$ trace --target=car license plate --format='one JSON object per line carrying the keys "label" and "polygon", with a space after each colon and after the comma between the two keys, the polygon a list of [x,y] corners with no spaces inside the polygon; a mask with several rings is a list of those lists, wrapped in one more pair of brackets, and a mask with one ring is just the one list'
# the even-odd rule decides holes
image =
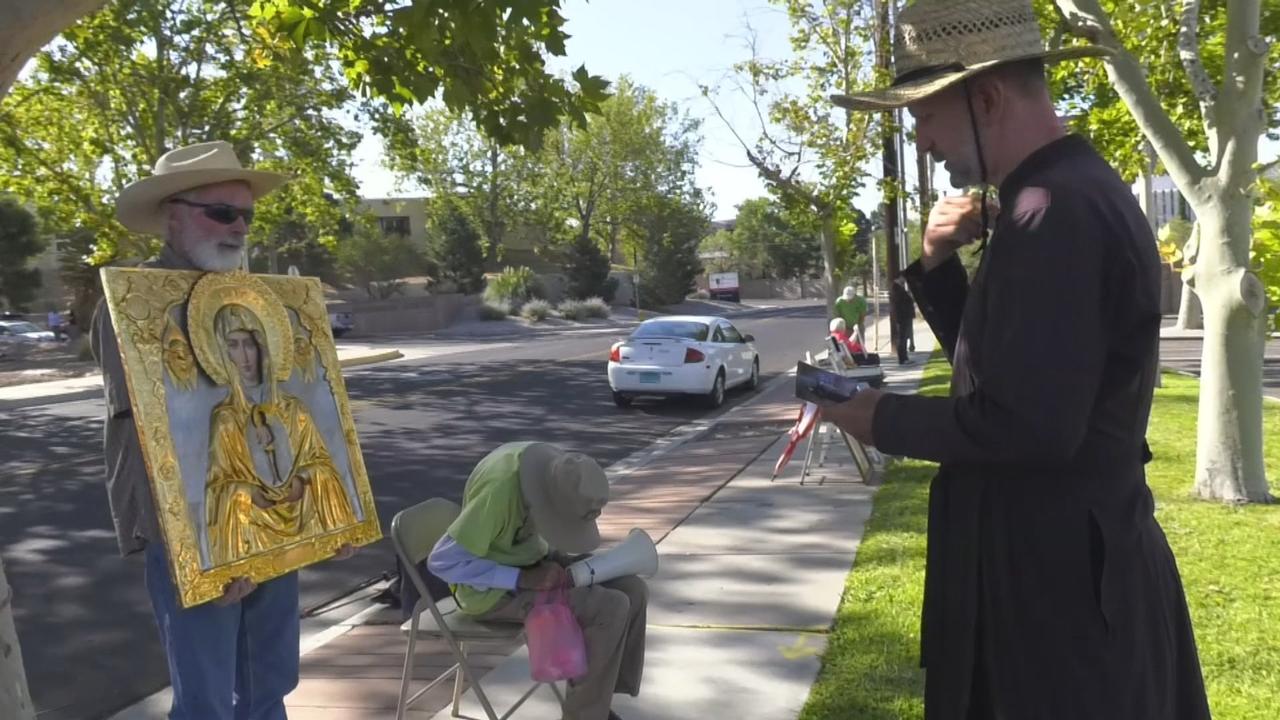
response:
{"label": "car license plate", "polygon": [[639,382],[643,384],[656,384],[660,382],[661,374],[658,372],[641,372],[639,375]]}

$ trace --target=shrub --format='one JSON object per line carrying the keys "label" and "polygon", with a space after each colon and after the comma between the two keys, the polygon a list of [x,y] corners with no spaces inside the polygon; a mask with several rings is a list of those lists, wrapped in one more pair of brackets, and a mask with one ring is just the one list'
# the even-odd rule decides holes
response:
{"label": "shrub", "polygon": [[708,300],[710,297],[708,292],[704,290],[699,290],[688,296],[689,299],[696,300]]}
{"label": "shrub", "polygon": [[484,299],[489,302],[504,302],[514,308],[519,308],[531,299],[541,296],[541,291],[537,278],[530,268],[523,267],[506,268],[498,275],[490,279],[484,293]]}
{"label": "shrub", "polygon": [[551,306],[546,300],[540,299],[532,299],[525,303],[520,311],[521,316],[527,320],[535,322],[539,322],[546,319],[550,316],[552,310]]}
{"label": "shrub", "polygon": [[581,302],[583,311],[588,318],[598,318],[602,319],[610,317],[611,309],[607,302],[603,299],[599,297],[590,297]]}
{"label": "shrub", "polygon": [[504,303],[486,301],[479,306],[478,315],[481,320],[492,321],[502,320],[509,316],[510,312],[510,306]]}
{"label": "shrub", "polygon": [[605,281],[601,289],[601,295],[606,303],[611,303],[615,300],[620,284],[618,277],[610,276]]}
{"label": "shrub", "polygon": [[565,300],[558,306],[558,312],[566,319],[576,321],[581,321],[588,317],[584,301],[578,300]]}
{"label": "shrub", "polygon": [[579,299],[608,292],[605,287],[609,278],[610,262],[608,257],[594,240],[579,233],[571,243],[568,250],[568,262],[565,268],[568,286],[568,295],[572,298]]}
{"label": "shrub", "polygon": [[440,279],[454,282],[462,293],[476,292],[482,288],[484,253],[479,232],[455,200],[449,200],[444,203],[433,223],[433,234],[428,243],[429,258],[437,265]]}

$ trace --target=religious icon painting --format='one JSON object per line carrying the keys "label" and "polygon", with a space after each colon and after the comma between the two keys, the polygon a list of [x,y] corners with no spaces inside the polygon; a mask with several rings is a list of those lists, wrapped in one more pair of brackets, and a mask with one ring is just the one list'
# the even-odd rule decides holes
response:
{"label": "religious icon painting", "polygon": [[315,278],[145,269],[104,268],[101,276],[126,375],[137,431],[181,601],[186,608],[219,597],[226,583],[241,575],[260,582],[331,557],[344,545],[365,545],[380,539],[381,533],[320,286]]}

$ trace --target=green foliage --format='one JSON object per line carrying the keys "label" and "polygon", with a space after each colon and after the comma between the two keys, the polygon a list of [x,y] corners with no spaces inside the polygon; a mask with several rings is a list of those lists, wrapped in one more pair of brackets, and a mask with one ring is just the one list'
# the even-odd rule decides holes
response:
{"label": "green foliage", "polygon": [[424,259],[421,253],[406,236],[394,234],[384,234],[375,223],[366,220],[356,224],[352,234],[337,244],[336,255],[338,270],[348,281],[365,289],[370,298],[386,299],[400,293],[403,287],[402,278],[417,274],[424,269]]}
{"label": "green foliage", "polygon": [[483,302],[478,308],[478,316],[481,320],[488,321],[496,321],[505,320],[511,313],[511,307],[504,303]]}
{"label": "green foliage", "polygon": [[249,243],[263,247],[282,247],[300,238],[330,246],[339,234],[341,218],[352,216],[358,195],[349,160],[360,135],[343,127],[336,114],[353,108],[354,96],[343,82],[317,70],[336,60],[332,53],[314,50],[287,61],[263,65],[253,62],[260,43],[242,22],[251,0],[172,2],[157,0],[121,0],[78,22],[36,57],[31,71],[0,104],[0,180],[14,195],[33,206],[48,234],[64,237],[79,229],[87,230],[96,244],[88,262],[97,265],[116,259],[142,259],[155,252],[161,239],[131,235],[114,220],[114,199],[126,184],[149,174],[156,160],[171,148],[212,139],[228,140],[246,164],[290,174],[295,180],[259,203]]}
{"label": "green foliage", "polygon": [[[742,141],[749,162],[755,166],[769,191],[793,216],[809,218],[820,243],[825,267],[833,276],[837,273],[836,230],[852,217],[852,202],[866,178],[865,163],[876,150],[878,113],[855,113],[834,107],[829,100],[830,93],[849,93],[864,89],[875,81],[873,40],[877,3],[864,0],[773,0],[772,4],[784,8],[791,26],[791,56],[777,61],[759,56],[753,42],[748,46],[752,58],[737,65],[728,91],[753,99],[761,122],[751,141]],[[703,95],[712,100],[726,88],[703,88]],[[739,129],[734,132],[742,138],[753,135]]]}
{"label": "green foliage", "polygon": [[0,299],[10,308],[25,310],[41,284],[41,277],[38,269],[26,267],[28,261],[44,251],[45,244],[38,235],[36,220],[29,211],[12,198],[0,197],[0,257],[3,261],[0,265]]}
{"label": "green foliage", "polygon": [[602,297],[589,297],[581,301],[581,305],[587,318],[603,319],[608,318],[611,314],[611,309],[608,303]]}
{"label": "green foliage", "polygon": [[778,201],[767,198],[756,198],[745,201],[739,206],[735,229],[732,234],[734,247],[742,257],[760,258],[762,276],[777,278],[794,278],[807,276],[818,270],[821,264],[821,248],[817,233],[811,222],[797,220],[794,213],[788,213]]}
{"label": "green foliage", "polygon": [[1273,330],[1280,331],[1280,179],[1265,179],[1259,183],[1258,206],[1253,219],[1254,240],[1251,250],[1253,266],[1266,289]]}
{"label": "green foliage", "polygon": [[248,12],[267,45],[255,58],[261,64],[285,63],[318,47],[334,51],[350,84],[364,95],[379,97],[399,106],[438,99],[455,114],[467,113],[481,130],[501,143],[538,147],[547,131],[560,124],[562,117],[584,126],[587,113],[595,112],[607,96],[608,83],[580,67],[572,73],[572,83],[547,72],[545,55],[564,56],[566,35],[559,0],[486,0],[482,2],[423,0],[362,0],[358,2],[327,2],[323,0],[256,0]]}
{"label": "green foliage", "polygon": [[540,322],[550,317],[552,310],[550,303],[543,299],[533,299],[526,302],[520,309],[520,314],[524,319],[535,322]]}
{"label": "green foliage", "polygon": [[[580,299],[603,293],[606,284],[609,280],[610,264],[609,260],[596,242],[584,234],[578,234],[568,248],[568,263],[565,269],[568,281],[568,293],[571,298]],[[614,280],[614,289],[616,292],[616,280]]]}
{"label": "green foliage", "polygon": [[[1153,92],[1180,133],[1199,157],[1209,153],[1206,125],[1217,120],[1203,117],[1179,55],[1178,43],[1180,4],[1164,2],[1138,3],[1121,0],[1099,0],[1110,19],[1118,39],[1141,63]],[[1108,77],[1101,59],[1067,62],[1051,66],[1048,73],[1063,114],[1069,117],[1071,129],[1088,137],[1108,161],[1131,183],[1147,168],[1141,141],[1142,133]],[[1220,87],[1225,73],[1227,0],[1204,0],[1201,4],[1197,33],[1204,67],[1214,85]],[[1263,103],[1267,113],[1266,129],[1274,137],[1280,128],[1280,43],[1272,42],[1264,80]],[[1048,36],[1063,38],[1063,22],[1053,0],[1034,0]],[[1261,13],[1261,35],[1275,39],[1280,36],[1280,3],[1263,2]],[[1164,171],[1157,164],[1156,175]]]}
{"label": "green foliage", "polygon": [[485,288],[483,296],[486,302],[504,302],[513,308],[519,308],[532,298],[540,297],[542,292],[538,279],[530,268],[521,266],[513,268],[506,268],[498,275],[491,278]]}
{"label": "green foliage", "polygon": [[[723,272],[732,270],[739,272],[741,277],[746,278],[762,276],[763,270],[759,261],[749,257],[738,244],[735,232],[731,230],[721,229],[705,237],[699,244],[699,254],[703,256],[712,255],[703,259],[704,267],[708,273]],[[714,257],[722,254],[724,257]]]}
{"label": "green foliage", "polygon": [[647,208],[670,199],[701,205],[702,195],[695,182],[699,143],[699,122],[624,76],[618,82],[615,95],[601,105],[601,112],[583,129],[561,127],[550,139],[540,162],[538,212],[553,238],[564,234],[556,228],[572,227],[576,236],[590,239],[606,250],[607,259],[619,253],[630,258],[645,252]]}
{"label": "green foliage", "polygon": [[681,302],[695,287],[695,280],[703,271],[698,255],[698,246],[709,224],[702,207],[671,201],[665,201],[647,209],[646,235],[643,240],[644,252],[641,260],[640,301],[641,307],[656,308]]}
{"label": "green foliage", "polygon": [[509,232],[537,222],[535,215],[539,156],[518,146],[505,146],[482,133],[464,117],[439,107],[408,116],[386,118],[380,129],[385,137],[384,157],[387,165],[400,179],[412,180],[436,197],[454,196],[476,222],[484,237],[486,262],[496,262]]}
{"label": "green foliage", "polygon": [[871,279],[871,245],[874,228],[873,220],[856,208],[852,208],[838,227],[835,239],[836,285],[842,287],[847,284],[859,281],[869,286]]}
{"label": "green foliage", "polygon": [[1180,268],[1184,258],[1183,249],[1192,234],[1193,224],[1181,218],[1173,218],[1157,231],[1157,238],[1160,255],[1164,261]]}
{"label": "green foliage", "polygon": [[437,266],[440,279],[454,283],[461,293],[477,293],[484,287],[483,270],[484,253],[479,232],[461,206],[450,197],[439,202],[432,220],[432,235],[428,245],[428,256]]}

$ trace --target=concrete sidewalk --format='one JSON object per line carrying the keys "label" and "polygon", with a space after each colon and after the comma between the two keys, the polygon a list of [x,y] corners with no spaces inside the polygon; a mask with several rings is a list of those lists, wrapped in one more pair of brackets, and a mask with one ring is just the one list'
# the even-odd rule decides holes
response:
{"label": "concrete sidewalk", "polygon": [[[617,697],[614,707],[626,720],[672,720],[740,717],[755,720],[791,720],[797,716],[820,669],[820,660],[876,489],[856,480],[847,452],[834,446],[817,483],[798,485],[805,445],[775,482],[769,478],[798,408],[790,376],[773,381],[758,398],[668,443],[660,454],[610,469],[613,497],[599,521],[606,544],[620,541],[632,527],[643,527],[658,543],[662,568],[652,581],[644,688],[639,698]],[[338,720],[392,717],[398,693],[405,640],[398,611],[372,609],[330,631],[303,656],[301,686],[287,699],[292,720]],[[523,647],[478,647],[475,662],[487,672],[483,682],[496,706],[503,707],[529,687],[529,669]],[[933,337],[920,332],[916,365],[900,370],[893,362],[885,365],[890,390],[914,392]],[[428,641],[418,644],[416,682],[426,682],[452,664],[442,644]],[[408,717],[449,719],[450,687],[441,686],[419,700]],[[545,690],[535,694],[513,717],[518,720],[555,720],[559,715],[553,696]],[[464,696],[463,717],[484,717],[470,693]]]}

